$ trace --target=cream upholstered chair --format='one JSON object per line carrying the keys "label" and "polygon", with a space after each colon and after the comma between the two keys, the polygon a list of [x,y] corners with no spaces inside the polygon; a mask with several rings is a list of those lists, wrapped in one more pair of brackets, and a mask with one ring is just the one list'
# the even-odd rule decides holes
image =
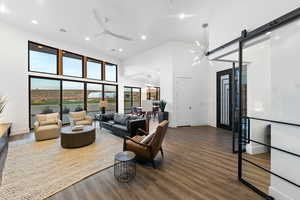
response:
{"label": "cream upholstered chair", "polygon": [[36,141],[58,138],[60,135],[60,130],[62,126],[62,123],[60,119],[59,118],[59,113],[53,113],[49,114],[37,114],[36,117],[37,121],[34,124],[34,129],[35,137]]}
{"label": "cream upholstered chair", "polygon": [[93,120],[91,116],[86,115],[86,111],[82,111],[78,112],[71,112],[69,113],[70,117],[69,116],[71,126],[80,125],[92,125]]}

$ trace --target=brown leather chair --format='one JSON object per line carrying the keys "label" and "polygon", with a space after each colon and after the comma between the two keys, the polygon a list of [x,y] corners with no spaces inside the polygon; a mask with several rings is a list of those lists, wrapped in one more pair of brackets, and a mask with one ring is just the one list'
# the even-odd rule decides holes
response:
{"label": "brown leather chair", "polygon": [[162,158],[164,156],[162,146],[163,140],[167,131],[169,122],[165,120],[159,124],[153,136],[148,143],[144,143],[140,142],[146,137],[144,136],[149,134],[147,132],[140,129],[138,130],[146,135],[143,136],[139,135],[132,137],[134,138],[126,137],[124,139],[123,151],[132,151],[136,153],[138,159],[139,158],[152,162],[153,167],[156,168],[154,161],[154,159],[159,151],[161,151]]}

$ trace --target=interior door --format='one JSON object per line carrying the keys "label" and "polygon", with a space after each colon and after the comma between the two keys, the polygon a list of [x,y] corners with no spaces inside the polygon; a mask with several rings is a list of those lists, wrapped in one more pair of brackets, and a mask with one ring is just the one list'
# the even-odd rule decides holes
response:
{"label": "interior door", "polygon": [[192,98],[193,100],[194,89],[192,83],[192,78],[188,77],[176,77],[176,86],[175,90],[176,100],[175,105],[176,103],[176,125],[179,126],[191,126],[192,122],[193,113],[192,112],[192,107],[193,103]]}
{"label": "interior door", "polygon": [[218,128],[222,128],[230,130],[232,130],[232,69],[228,69],[223,71],[217,72],[217,126]]}

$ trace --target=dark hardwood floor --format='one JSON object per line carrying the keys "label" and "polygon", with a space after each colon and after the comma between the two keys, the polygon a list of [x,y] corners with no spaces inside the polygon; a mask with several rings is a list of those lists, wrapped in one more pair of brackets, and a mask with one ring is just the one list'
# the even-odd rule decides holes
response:
{"label": "dark hardwood floor", "polygon": [[[163,146],[166,155],[163,160],[159,154],[156,159],[159,168],[154,170],[150,164],[137,164],[137,176],[131,183],[120,183],[116,181],[113,175],[113,167],[107,169],[85,179],[48,198],[48,200],[108,200],[112,199],[119,200],[136,200],[141,199],[145,200],[152,199],[174,199],[221,200],[251,200],[262,199],[261,197],[240,183],[237,179],[237,155],[232,154],[231,149],[231,132],[206,126],[202,127],[189,127],[185,128],[169,129]],[[252,169],[246,171],[248,177],[253,180],[256,179],[260,184],[265,186],[268,182],[262,172],[257,169]],[[261,157],[252,157],[265,164]]]}

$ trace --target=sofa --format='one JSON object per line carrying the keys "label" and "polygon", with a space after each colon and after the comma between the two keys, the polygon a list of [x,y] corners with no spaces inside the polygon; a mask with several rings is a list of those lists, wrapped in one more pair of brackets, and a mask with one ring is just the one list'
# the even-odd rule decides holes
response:
{"label": "sofa", "polygon": [[84,125],[92,125],[93,121],[92,117],[87,115],[86,112],[87,111],[81,111],[77,112],[70,112],[69,115],[70,124],[71,126]]}
{"label": "sofa", "polygon": [[115,113],[110,113],[112,114],[104,114],[100,115],[100,120],[99,118],[101,128],[104,128],[110,130],[113,134],[118,136],[121,137],[133,137],[137,135],[138,129],[142,129],[145,130],[146,128],[146,120],[143,118],[139,116],[131,115],[127,115]]}
{"label": "sofa", "polygon": [[62,123],[60,119],[59,118],[59,113],[53,113],[49,114],[37,114],[36,117],[37,120],[34,124],[34,129],[35,137],[36,141],[40,141],[45,140],[57,138],[60,136],[60,130],[62,126]]}

